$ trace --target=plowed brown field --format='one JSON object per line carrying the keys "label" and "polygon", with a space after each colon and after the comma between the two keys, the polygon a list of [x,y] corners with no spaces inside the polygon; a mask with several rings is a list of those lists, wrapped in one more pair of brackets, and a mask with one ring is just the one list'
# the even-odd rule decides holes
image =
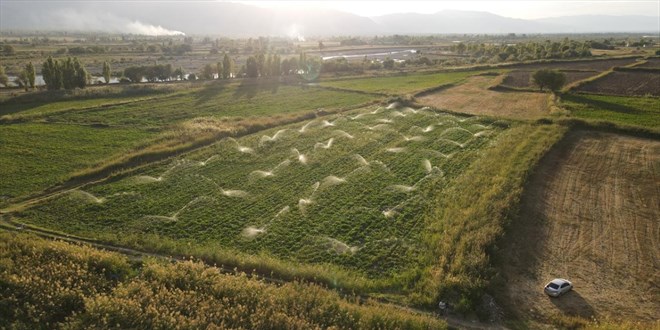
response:
{"label": "plowed brown field", "polygon": [[[548,153],[526,187],[522,201],[520,217],[511,226],[504,243],[500,262],[506,283],[501,292],[501,300],[511,307],[511,312],[519,316],[548,321],[557,313],[587,317],[649,321],[660,320],[660,212],[660,141],[589,131],[574,131]],[[549,298],[543,292],[543,285],[557,276],[572,280],[576,289],[561,297]]]}

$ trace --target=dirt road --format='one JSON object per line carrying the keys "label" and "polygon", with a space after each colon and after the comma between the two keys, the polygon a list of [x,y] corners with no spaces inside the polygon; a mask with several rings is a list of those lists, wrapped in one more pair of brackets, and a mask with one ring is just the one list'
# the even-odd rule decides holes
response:
{"label": "dirt road", "polygon": [[[523,316],[546,321],[555,314],[577,315],[587,317],[649,321],[660,320],[660,204],[660,141],[587,131],[576,131],[571,133],[546,156],[526,187],[521,208],[521,216],[512,225],[505,240],[500,261],[505,281],[500,298],[512,307],[510,312]],[[556,277],[571,279],[576,289],[563,297],[551,299],[543,294],[543,284]]]}

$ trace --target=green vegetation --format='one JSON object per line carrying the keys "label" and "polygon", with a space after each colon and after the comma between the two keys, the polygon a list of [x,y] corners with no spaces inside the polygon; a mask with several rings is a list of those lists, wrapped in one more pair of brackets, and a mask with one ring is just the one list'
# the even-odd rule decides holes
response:
{"label": "green vegetation", "polygon": [[626,125],[640,126],[655,129],[660,128],[660,99],[653,97],[632,97],[601,95],[575,94],[565,94],[561,96],[561,105],[571,112],[571,116],[591,120],[606,121]]}
{"label": "green vegetation", "polygon": [[0,131],[0,164],[0,186],[1,196],[0,205],[4,204],[7,199],[22,196],[48,187],[67,179],[73,172],[93,165],[115,154],[125,153],[135,147],[142,141],[154,136],[154,132],[132,128],[97,128],[86,126],[59,124],[31,123],[3,125]]}
{"label": "green vegetation", "polygon": [[367,78],[349,79],[321,82],[321,86],[326,86],[345,89],[390,94],[405,94],[443,85],[451,84],[455,84],[470,76],[481,73],[476,71],[461,71],[459,72],[452,72],[429,74],[413,74],[405,75]]}
{"label": "green vegetation", "polygon": [[209,143],[220,129],[225,137],[270,127],[274,123],[282,123],[299,117],[314,116],[315,110],[320,108],[332,111],[371,101],[374,97],[364,94],[333,91],[317,88],[270,85],[240,85],[215,83],[195,88],[191,91],[174,92],[164,95],[117,98],[95,98],[77,101],[71,100],[56,102],[13,103],[3,109],[3,120],[22,123],[5,125],[0,133],[2,161],[9,165],[2,167],[2,177],[13,179],[1,181],[3,199],[13,198],[44,189],[67,179],[75,172],[116,162],[138,146],[145,152],[155,150],[173,152],[204,140]]}
{"label": "green vegetation", "polygon": [[368,301],[360,303],[351,299],[344,299],[336,293],[315,285],[294,282],[278,286],[244,276],[224,275],[217,269],[198,262],[180,262],[169,264],[147,259],[142,265],[131,264],[125,256],[61,242],[44,241],[33,236],[0,231],[0,324],[12,328],[48,329],[61,327],[70,329],[145,328],[159,329],[184,328],[207,328],[212,327],[260,329],[284,328],[289,329],[331,328],[384,329],[445,329],[447,324],[431,317],[418,315],[386,305]]}
{"label": "green vegetation", "polygon": [[563,59],[588,57],[592,56],[590,49],[592,46],[592,41],[586,41],[582,42],[566,38],[560,42],[551,42],[549,39],[544,42],[523,42],[512,44],[507,44],[461,43],[452,45],[450,49],[460,54],[468,54],[475,58],[479,58],[482,63],[486,61],[494,62],[515,61],[525,61],[541,59]]}
{"label": "green vegetation", "polygon": [[76,88],[83,88],[86,86],[88,78],[88,73],[83,64],[76,58],[67,57],[67,59],[57,60],[50,57],[42,64],[42,70],[43,78],[49,90],[53,90],[64,89],[68,90]]}
{"label": "green vegetation", "polygon": [[[330,271],[312,276],[329,279],[329,284],[363,290],[384,285],[400,291],[413,281],[420,261],[423,214],[431,188],[451,186],[452,179],[460,175],[490,141],[504,130],[502,123],[487,119],[439,115],[431,111],[392,107],[362,110],[353,113],[281,127],[235,140],[226,139],[208,148],[157,166],[151,166],[120,180],[92,186],[66,194],[21,213],[21,221],[57,230],[167,253],[178,252],[184,254],[201,246],[207,246],[209,251],[221,251],[210,257],[219,264],[236,264],[236,256],[245,255],[272,257],[292,264],[283,276],[307,271],[294,269],[296,264],[330,265],[354,273],[357,280],[344,283],[350,276]],[[374,281],[370,284],[360,281],[364,277]],[[228,254],[232,259],[221,259]]]}

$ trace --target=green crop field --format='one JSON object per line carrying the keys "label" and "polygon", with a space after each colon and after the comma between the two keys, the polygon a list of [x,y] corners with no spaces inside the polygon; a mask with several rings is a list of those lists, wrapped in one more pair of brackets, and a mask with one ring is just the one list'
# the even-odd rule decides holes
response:
{"label": "green crop field", "polygon": [[318,109],[335,110],[345,107],[350,107],[374,100],[374,96],[357,93],[333,91],[318,88],[269,85],[268,89],[259,85],[247,87],[236,84],[206,84],[188,91],[175,91],[162,95],[119,98],[114,101],[105,97],[54,102],[9,103],[2,111],[18,122],[3,124],[0,133],[0,147],[3,164],[8,164],[0,169],[1,206],[8,199],[39,191],[67,179],[72,173],[124,153],[137,145],[143,146],[160,133],[178,129],[177,123],[202,116],[208,117],[241,119],[264,118],[291,113],[312,112]]}
{"label": "green crop field", "polygon": [[0,125],[0,165],[0,186],[1,196],[0,205],[4,204],[7,199],[16,197],[46,188],[64,180],[73,172],[95,164],[111,155],[129,150],[141,141],[154,136],[155,132],[133,128],[96,128],[88,126],[57,124],[31,123]]}
{"label": "green crop field", "polygon": [[128,125],[160,127],[173,124],[179,121],[202,116],[227,117],[246,117],[267,116],[325,108],[329,109],[353,106],[374,100],[375,96],[358,93],[332,91],[315,87],[281,85],[275,84],[249,85],[227,84],[218,82],[195,87],[188,91],[175,92],[145,99],[133,98],[126,100],[119,98],[113,102],[105,98],[74,101],[66,101],[51,103],[21,104],[10,106],[3,113],[13,114],[13,118],[25,118],[29,120],[41,120],[51,122],[62,122],[87,124]]}
{"label": "green crop field", "polygon": [[460,82],[466,78],[480,73],[480,71],[462,71],[460,72],[454,72],[427,74],[410,74],[398,76],[377,77],[329,81],[320,83],[320,85],[325,86],[353,90],[391,94],[397,95],[411,93],[438,86]]}
{"label": "green crop field", "polygon": [[21,221],[61,231],[119,242],[135,234],[172,240],[180,244],[204,244],[254,255],[264,254],[303,264],[331,264],[369,278],[391,278],[419,267],[422,230],[424,226],[423,210],[428,207],[426,196],[428,189],[443,189],[451,183],[508,124],[500,121],[440,114],[424,109],[374,107],[324,119],[317,119],[250,135],[240,139],[226,139],[210,147],[162,165],[152,166],[122,179],[70,192],[22,213]]}
{"label": "green crop field", "polygon": [[641,126],[655,129],[660,128],[660,98],[654,97],[633,97],[602,95],[572,94],[567,94],[562,96],[561,103],[566,109],[570,110],[572,115],[576,117],[585,119],[607,121],[620,124],[629,125]]}

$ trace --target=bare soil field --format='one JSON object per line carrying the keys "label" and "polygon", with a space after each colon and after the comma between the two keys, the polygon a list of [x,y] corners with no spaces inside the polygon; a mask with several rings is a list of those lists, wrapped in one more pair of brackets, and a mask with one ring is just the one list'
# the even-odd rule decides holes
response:
{"label": "bare soil field", "polygon": [[637,66],[635,67],[642,68],[656,68],[660,69],[660,57],[656,57],[658,58],[648,58],[646,63]]}
{"label": "bare soil field", "polygon": [[501,91],[493,91],[488,89],[498,77],[488,76],[475,76],[469,78],[465,83],[439,92],[426,95],[417,98],[418,102],[425,105],[456,112],[480,115],[499,116],[520,119],[532,119],[544,116],[549,113],[548,104],[548,94],[531,92]]}
{"label": "bare soil field", "polygon": [[522,70],[528,70],[532,71],[540,69],[569,70],[582,70],[605,71],[613,67],[625,66],[636,62],[638,58],[621,58],[619,59],[591,60],[581,61],[570,61],[554,63],[547,63],[523,64],[516,67]]}
{"label": "bare soil field", "polygon": [[644,95],[660,96],[660,73],[648,72],[627,72],[617,71],[583,85],[577,91],[605,94],[632,96],[646,96]]}
{"label": "bare soil field", "polygon": [[[660,187],[658,183],[660,171],[660,141],[591,131],[573,131],[547,154],[526,186],[518,219],[513,222],[504,241],[499,261],[505,283],[497,297],[511,308],[509,312],[525,319],[531,318],[543,322],[549,322],[558,314],[610,320],[656,321],[660,320],[660,232]],[[550,298],[543,293],[543,285],[557,276],[573,281],[575,289],[560,298]]]}
{"label": "bare soil field", "polygon": [[[519,88],[529,88],[534,86],[531,82],[531,76],[533,73],[533,71],[512,71],[507,74],[502,83],[503,87],[504,86]],[[565,71],[564,73],[566,76],[566,83],[568,84],[594,76],[600,73],[597,71]]]}

